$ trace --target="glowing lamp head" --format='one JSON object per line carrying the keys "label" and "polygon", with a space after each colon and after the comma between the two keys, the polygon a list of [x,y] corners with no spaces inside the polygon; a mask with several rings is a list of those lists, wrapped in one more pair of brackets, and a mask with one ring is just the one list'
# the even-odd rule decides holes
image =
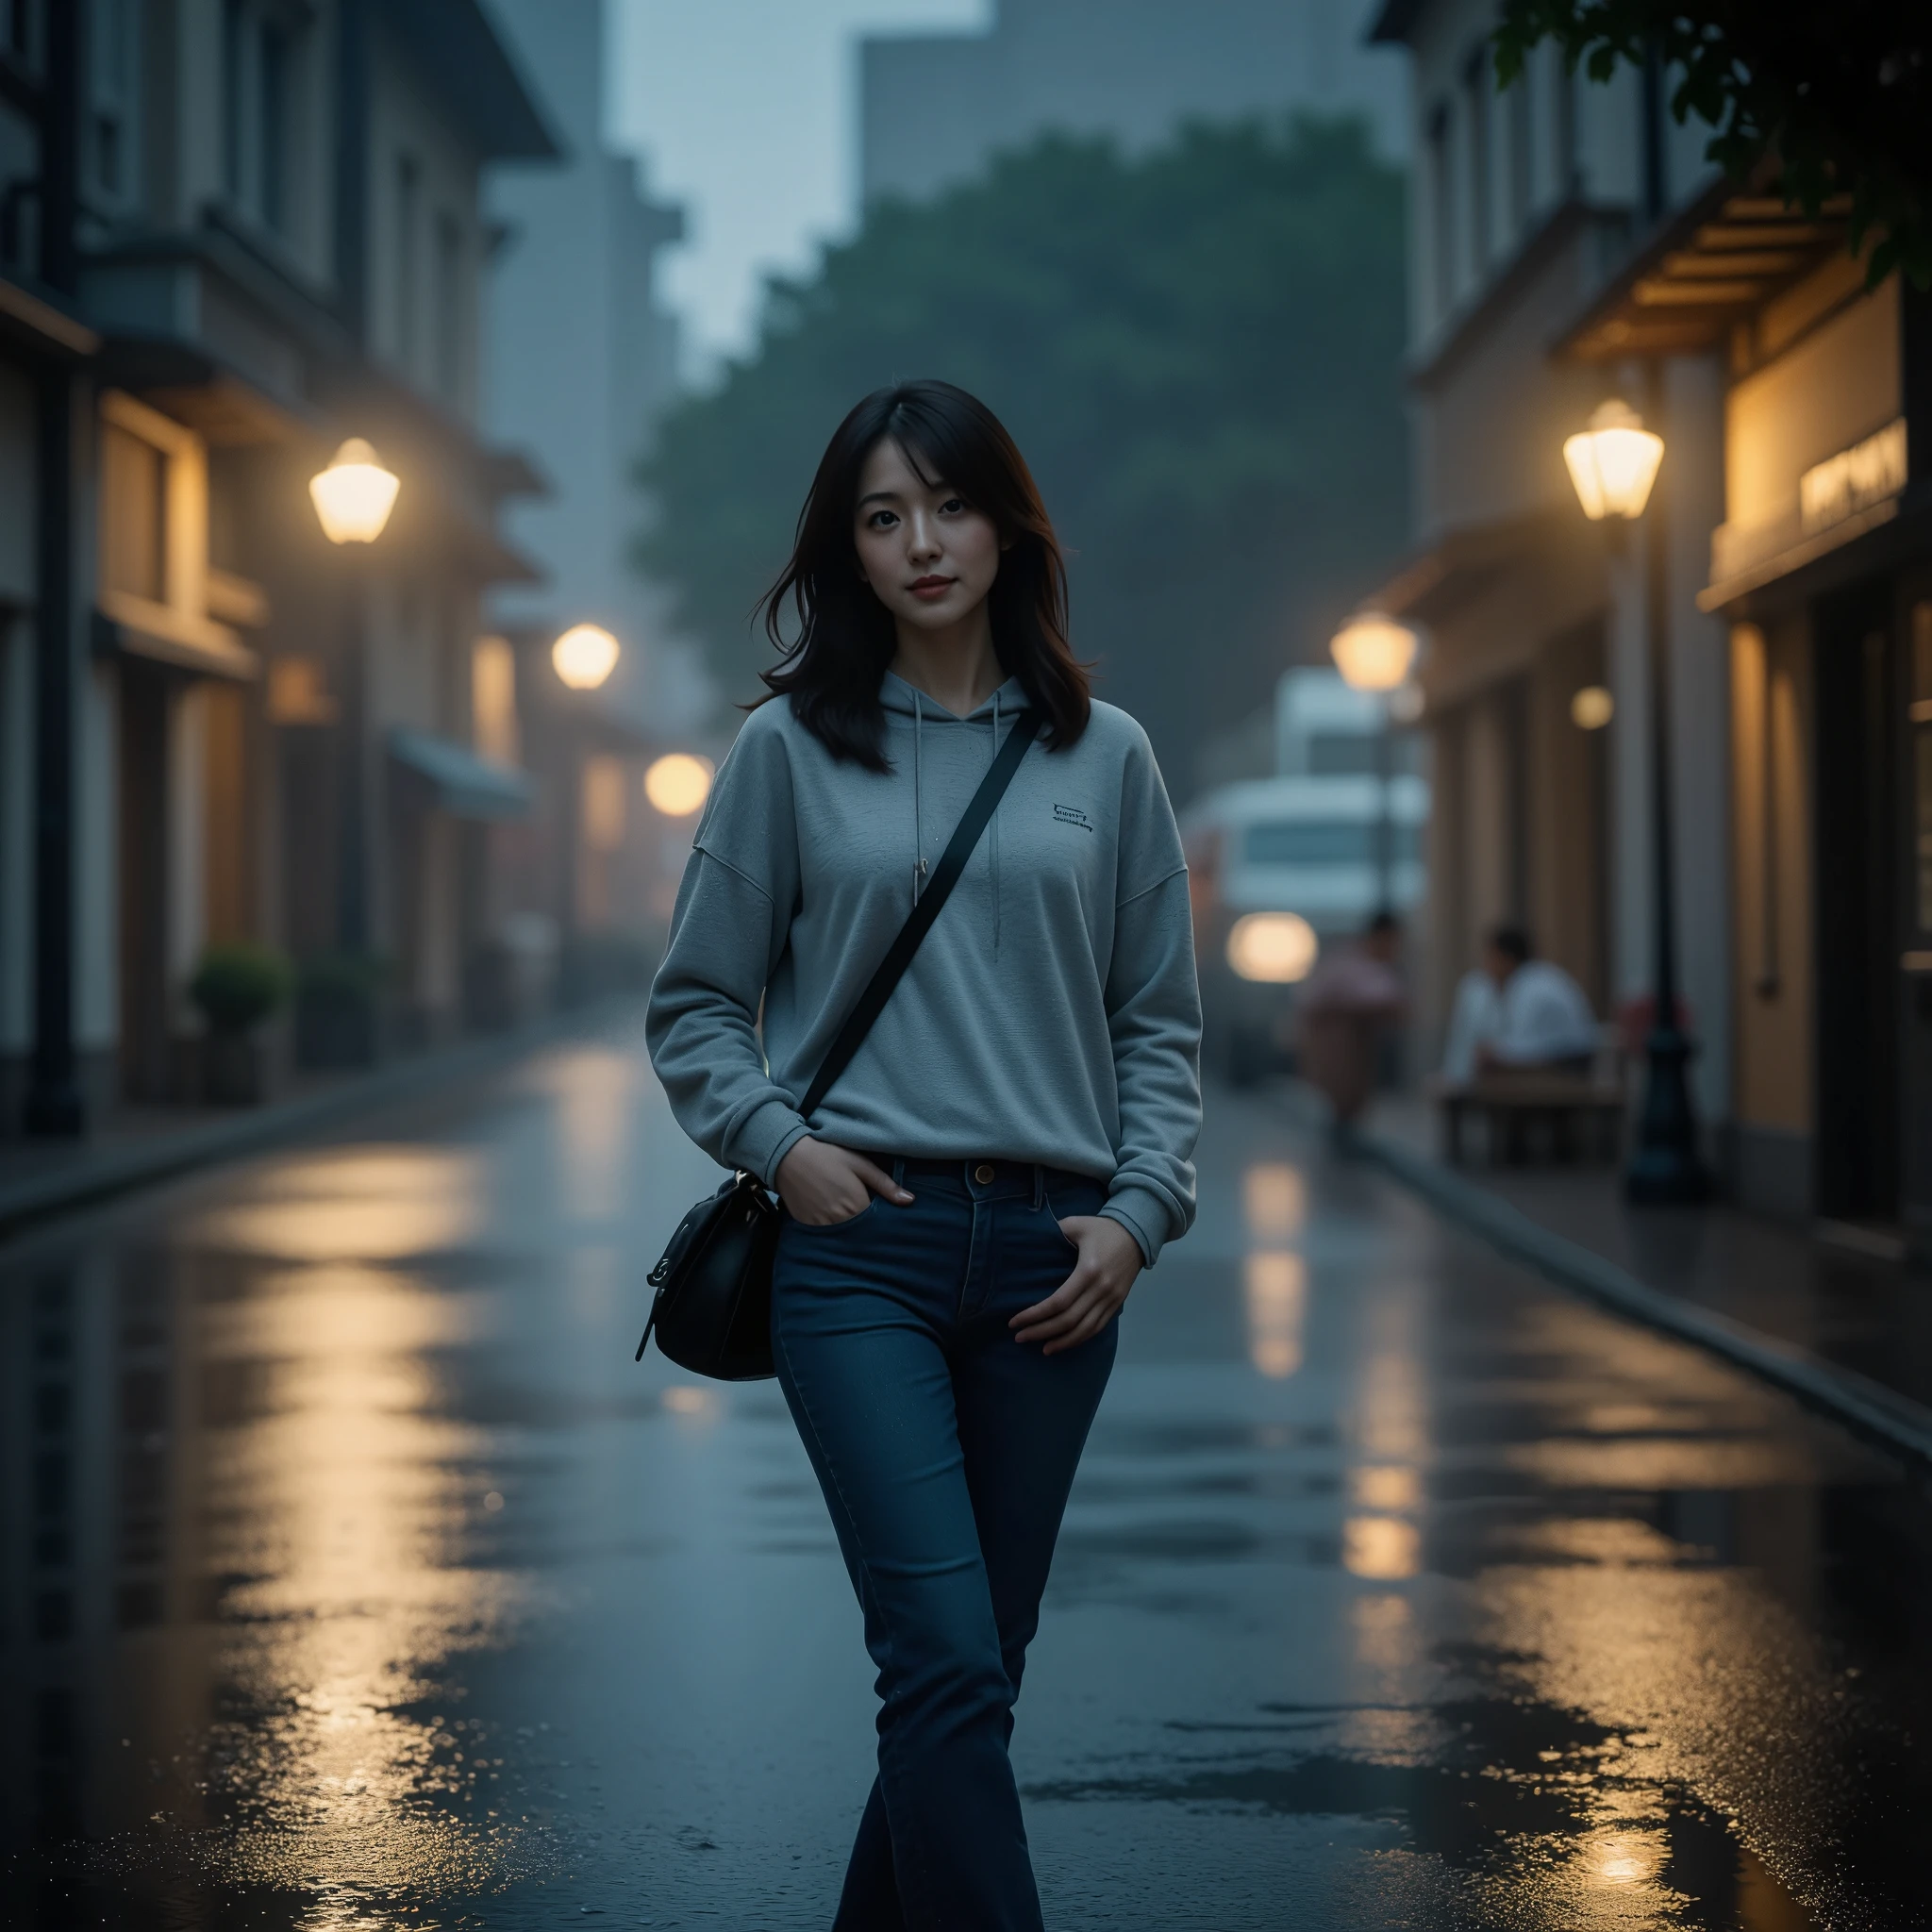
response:
{"label": "glowing lamp head", "polygon": [[615,668],[622,651],[619,642],[609,631],[592,624],[581,624],[569,628],[557,639],[552,649],[552,663],[560,681],[573,690],[587,691],[601,688]]}
{"label": "glowing lamp head", "polygon": [[1330,652],[1344,680],[1353,689],[1367,691],[1392,691],[1405,684],[1418,654],[1419,641],[1415,630],[1377,611],[1365,611],[1352,618],[1331,641]]}
{"label": "glowing lamp head", "polygon": [[668,818],[687,817],[700,809],[708,796],[715,769],[708,758],[675,752],[659,758],[647,768],[643,781],[646,797],[653,808]]}
{"label": "glowing lamp head", "polygon": [[1236,920],[1227,939],[1226,955],[1229,965],[1239,977],[1253,982],[1290,984],[1305,979],[1314,965],[1319,949],[1317,936],[1307,920],[1292,912],[1254,912]]}
{"label": "glowing lamp head", "polygon": [[1592,685],[1580,688],[1573,695],[1570,708],[1573,723],[1580,729],[1588,732],[1601,729],[1610,724],[1615,714],[1615,703],[1613,693],[1604,686]]}
{"label": "glowing lamp head", "polygon": [[384,530],[399,491],[399,478],[381,463],[373,446],[361,438],[343,441],[328,466],[310,479],[309,491],[325,537],[335,544],[372,543]]}
{"label": "glowing lamp head", "polygon": [[1566,439],[1562,451],[1574,486],[1587,516],[1594,522],[1606,519],[1634,520],[1642,514],[1665,450],[1661,437],[1642,427],[1641,416],[1623,401],[1611,398],[1598,407],[1586,429]]}

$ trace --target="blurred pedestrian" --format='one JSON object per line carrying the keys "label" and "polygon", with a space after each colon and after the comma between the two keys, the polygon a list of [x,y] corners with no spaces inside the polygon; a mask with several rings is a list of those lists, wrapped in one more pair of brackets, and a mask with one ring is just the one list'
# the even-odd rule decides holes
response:
{"label": "blurred pedestrian", "polygon": [[1378,912],[1355,942],[1325,954],[1299,991],[1295,1008],[1299,1072],[1329,1100],[1337,1138],[1346,1140],[1374,1092],[1382,1041],[1405,1011],[1405,992],[1396,966],[1402,934],[1399,921],[1389,911]]}
{"label": "blurred pedestrian", "polygon": [[1487,939],[1483,964],[1463,976],[1454,1003],[1442,1071],[1444,1082],[1465,1086],[1483,1074],[1534,1071],[1589,1074],[1599,1044],[1599,1025],[1588,997],[1574,979],[1554,962],[1537,958],[1528,934],[1522,926],[1507,922],[1494,927]]}
{"label": "blurred pedestrian", "polygon": [[[652,1056],[681,1124],[715,1158],[774,1184],[784,1207],[774,1274],[772,1336],[779,1381],[820,1480],[860,1604],[880,1694],[879,1771],[858,1830],[836,1927],[1038,1928],[1041,1921],[1008,1751],[1014,1704],[1069,1487],[1116,1350],[1115,1319],[1140,1271],[1193,1220],[1200,1023],[1185,868],[1175,823],[1145,735],[1126,714],[1095,701],[1066,641],[1062,555],[1023,458],[990,410],[951,385],[918,381],[874,392],[839,426],[813,479],[791,562],[765,602],[767,628],[785,655],[721,773],[687,869],[648,1019]],[[1041,724],[959,883],[858,1053],[810,1121],[796,1105],[1022,711]]]}

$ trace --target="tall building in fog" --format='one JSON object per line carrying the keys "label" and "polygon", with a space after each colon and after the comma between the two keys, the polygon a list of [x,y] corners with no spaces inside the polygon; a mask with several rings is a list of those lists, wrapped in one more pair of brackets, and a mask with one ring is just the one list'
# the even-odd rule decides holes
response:
{"label": "tall building in fog", "polygon": [[1365,43],[1375,0],[994,0],[994,22],[988,32],[874,36],[860,42],[859,173],[863,200],[892,192],[921,198],[977,173],[995,152],[1023,144],[1048,128],[1113,135],[1130,149],[1158,144],[1190,117],[1223,119],[1304,108],[1326,114],[1357,112],[1370,120],[1382,152],[1399,157],[1407,148],[1406,75],[1389,50]]}
{"label": "tall building in fog", "polygon": [[543,582],[504,588],[492,607],[505,628],[551,633],[584,620],[607,625],[625,643],[626,655],[609,693],[622,708],[644,715],[671,701],[652,594],[629,568],[625,556],[642,511],[630,474],[676,383],[677,325],[657,290],[658,256],[684,234],[682,209],[651,199],[637,158],[609,151],[602,129],[608,26],[604,0],[487,0],[491,14],[567,150],[564,165],[544,171],[497,171],[487,189],[499,248],[489,292],[484,410],[491,432],[530,452],[551,493],[520,505],[508,520],[515,543],[547,572]]}

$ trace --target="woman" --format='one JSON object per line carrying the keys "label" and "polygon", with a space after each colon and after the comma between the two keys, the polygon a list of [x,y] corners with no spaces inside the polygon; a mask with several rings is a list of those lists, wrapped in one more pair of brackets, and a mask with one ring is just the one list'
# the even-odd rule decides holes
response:
{"label": "woman", "polygon": [[[1115,1319],[1141,1270],[1192,1221],[1199,1023],[1185,869],[1174,821],[1145,736],[1127,715],[1093,700],[1067,643],[1062,557],[1024,458],[989,409],[952,385],[923,380],[872,393],[840,425],[815,475],[790,564],[764,602],[766,627],[785,655],[720,774],[682,884],[647,1027],[653,1059],[682,1126],[720,1162],[759,1174],[784,1204],[774,1281],[773,1339],[780,1383],[829,1506],[877,1667],[879,1768],[846,1873],[837,1927],[1037,1928],[1041,1917],[1008,1749],[1015,1699],[1068,1491],[1116,1350]],[[795,1108],[1019,713],[1030,708],[1042,724],[954,891],[859,1051],[810,1121]],[[786,603],[798,619],[795,641],[780,640]]]}

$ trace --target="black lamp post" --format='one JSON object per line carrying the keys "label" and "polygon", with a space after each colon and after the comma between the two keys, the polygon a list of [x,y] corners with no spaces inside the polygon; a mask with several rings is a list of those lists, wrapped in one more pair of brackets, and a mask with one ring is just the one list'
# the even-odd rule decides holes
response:
{"label": "black lamp post", "polygon": [[[1648,672],[1653,845],[1654,1008],[1646,1046],[1646,1074],[1634,1149],[1625,1173],[1625,1197],[1639,1205],[1688,1205],[1708,1198],[1710,1181],[1701,1159],[1688,1072],[1692,1047],[1679,1024],[1674,922],[1674,846],[1672,808],[1666,535],[1656,484],[1663,455],[1663,441],[1624,403],[1613,401],[1599,407],[1589,428],[1566,440],[1563,454],[1587,515],[1619,526],[1651,512],[1644,548],[1644,616]],[[1651,364],[1648,399],[1655,417],[1661,404],[1661,374]]]}

